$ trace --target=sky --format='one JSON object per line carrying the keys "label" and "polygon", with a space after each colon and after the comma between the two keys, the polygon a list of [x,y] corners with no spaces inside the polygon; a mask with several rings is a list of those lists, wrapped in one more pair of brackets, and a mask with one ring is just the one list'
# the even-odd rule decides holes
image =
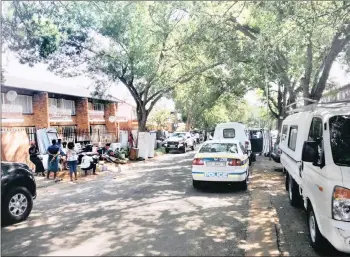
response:
{"label": "sky", "polygon": [[[92,81],[85,77],[63,78],[60,77],[47,70],[45,64],[36,64],[33,68],[25,64],[20,64],[14,53],[7,51],[2,56],[2,65],[5,71],[4,75],[20,77],[28,79],[39,80],[75,87],[83,87],[87,88],[92,85]],[[350,83],[350,73],[347,73],[340,63],[335,62],[332,67],[329,78],[340,86]],[[129,103],[135,105],[135,103],[128,89],[121,83],[116,83],[111,87],[110,92],[112,95]],[[244,97],[249,104],[253,105],[257,105],[261,104],[258,96],[254,90],[248,91]],[[175,108],[174,103],[171,99],[162,98],[155,108],[167,108],[172,110]]]}

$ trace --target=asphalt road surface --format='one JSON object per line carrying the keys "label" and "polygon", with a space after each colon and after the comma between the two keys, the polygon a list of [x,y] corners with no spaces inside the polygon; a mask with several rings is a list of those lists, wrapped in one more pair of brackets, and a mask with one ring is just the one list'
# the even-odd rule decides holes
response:
{"label": "asphalt road surface", "polygon": [[[227,186],[215,186],[201,190],[192,189],[191,174],[191,163],[194,152],[183,154],[170,154],[136,166],[120,173],[110,173],[95,180],[77,184],[61,183],[50,187],[38,189],[38,196],[34,203],[34,208],[27,221],[14,225],[2,228],[2,256],[71,255],[88,256],[99,255],[178,255],[200,255],[221,256],[225,255],[244,256],[249,245],[248,238],[248,218],[251,199],[251,189],[244,191]],[[289,204],[281,181],[275,180],[279,183],[271,197],[271,205],[276,210],[279,222],[276,243],[281,255],[315,256],[316,254],[309,245],[305,220],[302,210],[292,208]],[[281,180],[282,173],[271,170],[263,170],[259,165],[267,159],[261,156],[251,169],[256,173],[265,172]],[[256,187],[256,190],[273,191]]]}

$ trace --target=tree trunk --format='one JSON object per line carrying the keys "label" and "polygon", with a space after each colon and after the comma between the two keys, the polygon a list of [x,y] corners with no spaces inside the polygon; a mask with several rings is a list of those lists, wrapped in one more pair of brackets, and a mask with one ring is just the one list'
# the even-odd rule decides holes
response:
{"label": "tree trunk", "polygon": [[138,104],[137,106],[137,110],[138,126],[138,131],[141,132],[145,132],[146,130],[146,125],[148,114],[145,107],[146,106],[142,106]]}

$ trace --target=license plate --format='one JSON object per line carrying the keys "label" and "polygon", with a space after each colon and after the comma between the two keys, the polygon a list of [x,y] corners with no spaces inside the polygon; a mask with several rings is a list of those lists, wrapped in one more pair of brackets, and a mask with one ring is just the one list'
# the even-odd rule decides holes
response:
{"label": "license plate", "polygon": [[178,148],[174,145],[169,145],[169,148]]}
{"label": "license plate", "polygon": [[222,167],[226,166],[226,162],[206,162],[206,166],[213,167]]}
{"label": "license plate", "polygon": [[205,175],[207,177],[214,177],[227,178],[227,175],[229,174],[222,172],[206,172]]}

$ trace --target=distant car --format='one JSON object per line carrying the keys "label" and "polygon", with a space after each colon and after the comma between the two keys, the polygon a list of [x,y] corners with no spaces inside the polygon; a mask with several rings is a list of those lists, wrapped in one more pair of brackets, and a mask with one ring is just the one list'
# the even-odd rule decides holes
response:
{"label": "distant car", "polygon": [[179,150],[184,153],[186,152],[187,148],[189,148],[192,150],[194,150],[196,146],[196,139],[192,136],[190,132],[174,132],[171,137],[164,141],[165,152],[167,153],[171,150]]}
{"label": "distant car", "polygon": [[192,165],[192,170],[193,188],[199,188],[203,181],[224,182],[238,182],[245,190],[247,187],[247,183],[249,175],[249,159],[247,151],[240,141],[232,139],[214,139],[204,143],[194,157]]}
{"label": "distant car", "polygon": [[30,215],[33,205],[33,201],[36,197],[36,184],[34,176],[32,172],[29,167],[25,164],[21,163],[1,162],[1,194],[2,206],[1,210],[2,220],[2,224],[11,224],[23,221]]}

